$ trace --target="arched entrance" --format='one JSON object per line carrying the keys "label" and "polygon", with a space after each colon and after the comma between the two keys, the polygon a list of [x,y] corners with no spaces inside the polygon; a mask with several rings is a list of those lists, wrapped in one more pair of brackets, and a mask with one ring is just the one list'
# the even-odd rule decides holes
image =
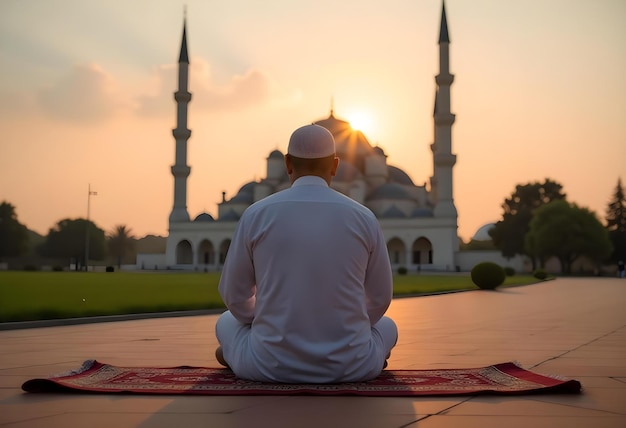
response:
{"label": "arched entrance", "polygon": [[412,248],[412,263],[417,265],[433,264],[433,254],[432,243],[426,238],[422,237],[413,242]]}
{"label": "arched entrance", "polygon": [[176,249],[176,264],[193,264],[193,254],[192,247],[189,241],[183,240],[177,244]]}
{"label": "arched entrance", "polygon": [[210,241],[205,239],[200,244],[198,249],[197,258],[197,265],[213,265],[215,262],[215,253],[213,245]]}
{"label": "arched entrance", "polygon": [[387,244],[387,248],[391,264],[396,265],[402,266],[406,265],[405,246],[403,242],[398,238],[392,238]]}

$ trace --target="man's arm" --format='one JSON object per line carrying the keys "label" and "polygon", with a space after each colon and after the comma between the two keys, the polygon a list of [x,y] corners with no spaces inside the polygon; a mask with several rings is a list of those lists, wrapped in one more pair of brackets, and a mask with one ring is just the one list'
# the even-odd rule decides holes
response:
{"label": "man's arm", "polygon": [[236,229],[229,248],[222,272],[218,289],[223,301],[236,319],[245,324],[251,324],[253,320],[256,300],[256,288],[254,270],[251,251],[247,243],[244,218],[242,218],[239,223]]}
{"label": "man's arm", "polygon": [[373,243],[373,247],[370,253],[365,279],[364,289],[365,289],[367,309],[371,325],[379,321],[386,311],[390,304],[393,296],[393,279],[392,272],[384,236],[379,224],[375,221],[375,229]]}

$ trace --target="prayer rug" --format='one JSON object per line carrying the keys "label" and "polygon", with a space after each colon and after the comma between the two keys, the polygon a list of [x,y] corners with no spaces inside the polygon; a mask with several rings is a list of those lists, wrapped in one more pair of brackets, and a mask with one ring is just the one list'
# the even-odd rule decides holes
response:
{"label": "prayer rug", "polygon": [[186,366],[165,368],[151,367],[117,367],[88,359],[79,370],[45,379],[30,379],[21,386],[23,390],[29,392],[75,392],[211,395],[294,395],[298,394],[321,395],[402,396],[436,396],[494,394],[498,395],[540,393],[580,393],[581,385],[577,380],[567,380],[535,373],[524,369],[514,363],[504,363],[486,367],[469,369],[407,370],[385,370],[373,381],[332,384],[290,384],[257,382],[238,379],[229,369],[193,367]]}

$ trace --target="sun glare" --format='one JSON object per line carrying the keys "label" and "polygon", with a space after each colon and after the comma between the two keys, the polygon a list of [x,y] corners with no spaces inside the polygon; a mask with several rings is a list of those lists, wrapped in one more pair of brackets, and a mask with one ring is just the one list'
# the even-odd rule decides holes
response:
{"label": "sun glare", "polygon": [[352,129],[362,131],[366,136],[370,133],[374,131],[374,122],[372,117],[369,113],[361,111],[355,111],[347,117],[349,123]]}

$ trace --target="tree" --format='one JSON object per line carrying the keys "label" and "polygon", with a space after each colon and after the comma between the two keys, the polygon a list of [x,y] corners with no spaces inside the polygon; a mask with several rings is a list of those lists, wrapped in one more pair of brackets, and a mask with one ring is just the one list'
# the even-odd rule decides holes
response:
{"label": "tree", "polygon": [[27,251],[28,245],[28,237],[27,228],[18,221],[14,206],[4,200],[0,205],[0,261],[7,257],[18,257],[22,255]]}
{"label": "tree", "polygon": [[536,209],[529,226],[529,230],[525,238],[525,251],[529,254],[543,260],[553,256],[558,258],[561,264],[562,274],[570,274],[573,262],[581,256],[585,256],[598,263],[602,262],[611,254],[612,248],[608,232],[601,223],[593,212],[562,200],[557,200]]}
{"label": "tree", "polygon": [[129,255],[134,252],[135,246],[135,240],[131,233],[131,229],[126,227],[125,225],[117,225],[114,229],[113,233],[110,234],[107,241],[107,245],[109,250],[109,254],[116,259],[118,269],[121,265],[123,260]]}
{"label": "tree", "polygon": [[89,233],[89,258],[95,260],[100,260],[104,259],[105,253],[105,233],[92,222],[84,219],[65,219],[58,222],[54,227],[50,229],[43,244],[39,248],[39,254],[45,257],[72,259],[75,261],[77,270],[81,262],[85,263],[85,255],[87,233]]}
{"label": "tree", "polygon": [[[558,183],[547,178],[543,183],[536,182],[517,186],[510,198],[506,199],[502,206],[503,210],[503,219],[497,222],[493,228],[489,230],[495,246],[499,249],[504,257],[511,258],[517,254],[528,255],[525,248],[525,236],[529,229],[529,225],[532,218],[534,210],[555,200],[563,200],[567,197],[562,191],[562,186]],[[536,267],[536,260],[531,257],[534,271]]]}
{"label": "tree", "polygon": [[613,245],[613,251],[609,260],[616,264],[619,261],[626,261],[626,201],[620,177],[618,181],[612,200],[608,204],[606,212],[606,227],[609,233],[611,241]]}

